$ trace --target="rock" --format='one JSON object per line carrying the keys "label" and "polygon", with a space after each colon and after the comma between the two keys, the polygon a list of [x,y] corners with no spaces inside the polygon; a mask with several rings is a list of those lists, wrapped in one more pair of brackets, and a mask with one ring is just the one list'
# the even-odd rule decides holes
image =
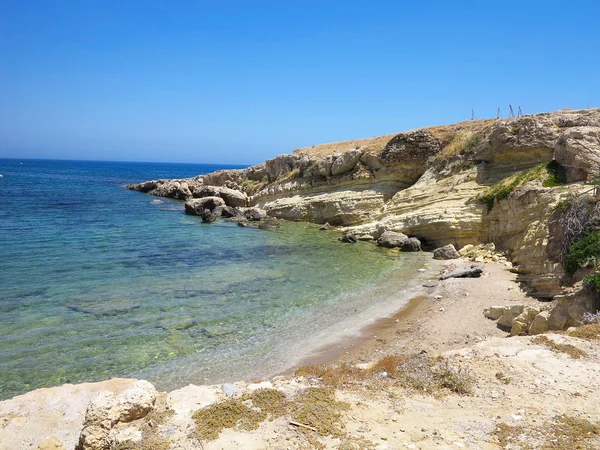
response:
{"label": "rock", "polygon": [[332,164],[331,171],[332,175],[339,175],[353,169],[359,161],[362,154],[361,150],[355,149],[344,152],[341,154],[334,160]]}
{"label": "rock", "polygon": [[472,265],[470,268],[456,269],[439,277],[440,280],[444,280],[450,278],[476,278],[480,277],[483,270],[483,265]]}
{"label": "rock", "polygon": [[399,248],[403,251],[419,251],[421,247],[420,241],[416,238],[410,238],[404,234],[391,231],[386,231],[381,234],[377,242],[379,246],[387,248]]}
{"label": "rock", "polygon": [[443,260],[456,259],[460,257],[460,255],[452,244],[449,244],[445,246],[435,249],[433,253],[433,258]]}
{"label": "rock", "polygon": [[240,227],[252,227],[253,225],[246,220],[240,220],[242,221],[238,221],[237,224]]}
{"label": "rock", "polygon": [[331,225],[327,222],[321,226],[320,229],[321,230],[329,230],[331,227]]}
{"label": "rock", "polygon": [[550,330],[563,330],[569,327],[582,325],[583,313],[588,312],[592,313],[597,310],[596,295],[588,286],[583,285],[579,290],[566,295],[558,295],[554,297],[555,303],[550,312],[548,319],[548,325]]}
{"label": "rock", "polygon": [[221,386],[221,388],[222,392],[228,397],[233,397],[237,395],[241,394],[241,390],[236,386],[230,383],[226,383]]}
{"label": "rock", "polygon": [[500,317],[497,324],[500,327],[507,328],[511,328],[515,319],[522,313],[524,309],[524,305],[513,305],[505,308],[504,313]]}
{"label": "rock", "polygon": [[65,450],[65,448],[60,440],[54,435],[51,436],[40,443],[37,448],[39,450]]}
{"label": "rock", "polygon": [[212,211],[208,209],[204,209],[199,215],[204,223],[211,223],[215,221],[219,216],[218,212],[216,207],[214,211]]}
{"label": "rock", "polygon": [[600,127],[586,126],[568,128],[560,137],[557,142],[555,148],[555,160],[565,167],[568,182],[583,181],[587,180],[591,177],[595,177],[600,171]]}
{"label": "rock", "polygon": [[513,320],[511,331],[511,336],[516,336],[528,334],[527,333],[530,325],[534,319],[540,312],[540,308],[530,307],[525,307],[522,313]]}
{"label": "rock", "polygon": [[241,215],[240,211],[234,207],[224,205],[226,206],[219,206],[214,209],[214,212],[220,216],[225,218],[229,218],[236,217],[240,215]]}
{"label": "rock", "polygon": [[375,153],[371,152],[364,152],[360,158],[360,162],[361,162],[368,167],[372,169],[379,169],[383,167],[383,165],[379,158]]}
{"label": "rock", "polygon": [[499,319],[504,313],[506,309],[506,307],[498,306],[493,306],[484,310],[484,315],[485,317],[490,319],[495,320]]}
{"label": "rock", "polygon": [[135,444],[141,442],[142,438],[142,432],[134,427],[128,427],[115,431],[114,431],[109,434],[109,442],[114,446],[118,446],[124,444]]}
{"label": "rock", "polygon": [[120,410],[117,405],[117,400],[114,394],[110,392],[100,392],[94,396],[87,408],[83,428],[80,435],[77,450],[101,450],[108,449],[110,444],[108,438],[110,430],[118,421],[120,416]]}
{"label": "rock", "polygon": [[357,237],[352,234],[345,234],[339,238],[339,241],[347,243],[356,243],[357,241]]}
{"label": "rock", "polygon": [[313,176],[331,176],[331,172],[333,161],[333,157],[329,156],[318,161],[315,168],[313,170]]}
{"label": "rock", "polygon": [[152,384],[145,380],[139,380],[132,386],[117,396],[117,406],[120,411],[118,419],[121,422],[128,422],[145,417],[153,408],[158,394],[156,390]]}
{"label": "rock", "polygon": [[374,237],[372,235],[368,234],[358,234],[354,236],[356,237],[356,239],[360,241],[373,241],[374,239]]}
{"label": "rock", "polygon": [[263,221],[262,221],[258,224],[258,228],[262,230],[274,230],[278,228],[280,228],[280,224],[278,220],[274,218],[268,218]]}
{"label": "rock", "polygon": [[266,213],[266,211],[256,208],[251,208],[243,212],[244,217],[248,220],[251,221],[257,221],[266,219],[268,217]]}
{"label": "rock", "polygon": [[219,197],[207,197],[196,199],[191,199],[186,201],[185,206],[185,213],[193,215],[201,215],[204,210],[212,211],[221,206],[225,206],[224,200]]}
{"label": "rock", "polygon": [[528,332],[529,335],[535,335],[540,334],[545,332],[549,330],[549,325],[548,320],[550,313],[549,311],[543,311],[538,314],[534,318],[529,327]]}

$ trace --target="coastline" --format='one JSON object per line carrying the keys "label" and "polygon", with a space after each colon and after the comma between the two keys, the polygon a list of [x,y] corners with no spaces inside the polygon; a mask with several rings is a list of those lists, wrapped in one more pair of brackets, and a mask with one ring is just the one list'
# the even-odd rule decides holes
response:
{"label": "coastline", "polygon": [[[351,442],[377,442],[380,449],[407,448],[421,449],[454,447],[496,450],[502,448],[490,437],[495,423],[526,424],[534,428],[560,414],[577,414],[578,408],[587,408],[589,418],[600,417],[600,407],[594,404],[592,396],[594,382],[600,380],[600,354],[595,345],[561,335],[548,335],[553,339],[573,343],[587,352],[588,356],[577,363],[566,361],[567,356],[554,353],[530,337],[507,338],[508,334],[482,315],[484,308],[499,304],[538,304],[537,300],[527,296],[516,283],[516,275],[499,263],[486,263],[481,278],[453,278],[440,282],[429,281],[426,295],[416,296],[395,313],[371,322],[363,327],[359,336],[322,349],[299,364],[329,364],[346,363],[365,367],[386,355],[424,353],[433,358],[442,357],[468,364],[476,380],[475,392],[467,396],[454,394],[443,398],[407,391],[393,392],[374,379],[375,391],[356,386],[336,390],[336,397],[351,405],[352,412],[345,415],[345,427]],[[111,379],[103,382],[39,389],[0,403],[0,449],[26,447],[50,450],[72,448],[79,438],[88,405],[98,391],[107,391],[119,395],[136,386],[136,380]],[[200,386],[190,385],[167,393],[157,393],[157,402],[175,413],[166,425],[153,426],[155,435],[194,449],[190,434],[195,428],[194,411],[228,398],[220,385]],[[225,429],[216,440],[201,443],[205,450],[228,448],[249,449],[287,448],[294,449],[313,448],[307,438],[282,418],[262,423],[256,431]],[[240,393],[250,393],[262,388],[274,388],[292,397],[317,384],[309,377],[292,375],[287,372],[266,381],[238,381],[228,387]],[[466,260],[439,261],[439,268],[463,267],[472,264]],[[145,418],[115,428],[120,432],[143,426]],[[321,436],[326,448],[338,448],[339,440]],[[549,412],[543,406],[554,399],[561,397]],[[509,374],[510,378],[500,379],[498,374]],[[65,446],[51,446],[59,442]]]}

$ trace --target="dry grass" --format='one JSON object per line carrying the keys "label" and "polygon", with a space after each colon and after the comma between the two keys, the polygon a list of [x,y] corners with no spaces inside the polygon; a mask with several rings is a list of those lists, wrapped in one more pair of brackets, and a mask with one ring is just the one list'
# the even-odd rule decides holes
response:
{"label": "dry grass", "polygon": [[513,426],[503,423],[497,424],[496,428],[493,433],[500,447],[505,448],[516,448],[524,450],[534,449],[541,450],[593,450],[598,448],[598,440],[600,432],[600,428],[586,419],[567,416],[557,416],[554,422],[545,424],[538,427]]}
{"label": "dry grass", "polygon": [[299,376],[313,377],[318,378],[325,385],[340,388],[369,383],[375,380],[404,388],[434,395],[439,395],[449,391],[460,394],[471,394],[474,384],[474,378],[469,369],[450,360],[443,358],[432,358],[426,355],[409,355],[411,356],[397,355],[386,356],[374,364],[370,369],[362,370],[346,363],[330,366],[306,366],[298,368],[295,374]]}
{"label": "dry grass", "polygon": [[310,147],[301,148],[294,150],[294,153],[299,153],[308,154],[314,156],[327,156],[337,152],[343,153],[349,150],[359,148],[363,151],[368,152],[380,153],[387,144],[397,133],[370,138],[344,141],[332,143],[321,144]]}
{"label": "dry grass", "polygon": [[557,343],[546,336],[540,335],[531,341],[538,344],[544,345],[548,347],[553,351],[567,354],[573,358],[578,359],[586,355],[586,353],[578,348],[570,344],[563,344]]}
{"label": "dry grass", "polygon": [[351,407],[346,403],[335,400],[335,389],[326,387],[315,387],[306,389],[306,390],[289,403],[289,410],[292,420],[316,428],[318,434],[322,436],[344,437],[345,435],[342,414]]}
{"label": "dry grass", "polygon": [[[288,415],[293,420],[316,429],[319,436],[332,435],[336,437],[344,437],[344,425],[342,419],[342,413],[349,408],[348,404],[335,400],[335,389],[328,387],[316,387],[307,389],[291,401],[283,393],[275,389],[261,389],[237,399],[228,399],[199,410],[194,413],[193,417],[196,427],[190,436],[203,440],[213,440],[218,438],[222,430],[228,428],[247,430],[257,429],[262,421]],[[311,431],[302,428],[301,432],[306,433],[317,446],[318,441]]]}
{"label": "dry grass", "polygon": [[471,131],[463,130],[458,130],[448,145],[446,145],[440,153],[436,157],[437,160],[442,160],[474,152],[477,146],[481,141],[481,136]]}
{"label": "dry grass", "polygon": [[[338,152],[342,153],[352,149],[359,148],[365,152],[372,152],[378,154],[385,148],[389,141],[399,133],[393,133],[370,138],[352,140],[322,144],[296,149],[293,153],[301,153],[310,155],[323,157]],[[444,146],[450,144],[456,134],[459,133],[484,134],[496,121],[496,119],[482,119],[484,120],[464,121],[456,124],[419,128],[428,130],[437,138],[441,140]],[[417,131],[417,129],[404,131],[407,132]]]}
{"label": "dry grass", "polygon": [[579,338],[589,340],[595,340],[600,339],[600,323],[593,323],[591,324],[587,324],[579,327],[573,331],[568,332],[568,335]]}

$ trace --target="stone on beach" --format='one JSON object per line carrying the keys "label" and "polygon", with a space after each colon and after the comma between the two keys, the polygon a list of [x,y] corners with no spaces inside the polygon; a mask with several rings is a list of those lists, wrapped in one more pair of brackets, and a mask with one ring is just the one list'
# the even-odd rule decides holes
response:
{"label": "stone on beach", "polygon": [[448,245],[435,249],[433,253],[433,258],[440,260],[447,260],[460,258],[460,255],[452,244],[448,244]]}
{"label": "stone on beach", "polygon": [[451,278],[476,278],[480,277],[483,270],[483,265],[473,265],[469,268],[456,269],[443,275],[438,278],[441,280],[445,280]]}
{"label": "stone on beach", "polygon": [[420,241],[416,238],[410,238],[404,234],[396,232],[390,231],[384,231],[381,235],[377,241],[378,245],[382,247],[391,248],[399,248],[403,251],[419,251],[421,247]]}

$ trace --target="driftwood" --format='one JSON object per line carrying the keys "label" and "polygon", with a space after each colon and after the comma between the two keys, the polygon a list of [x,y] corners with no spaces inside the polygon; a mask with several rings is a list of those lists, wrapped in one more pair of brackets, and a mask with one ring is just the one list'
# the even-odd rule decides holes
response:
{"label": "driftwood", "polygon": [[290,421],[289,424],[295,426],[305,428],[315,432],[317,432],[317,429],[313,427],[297,422],[293,421]]}

